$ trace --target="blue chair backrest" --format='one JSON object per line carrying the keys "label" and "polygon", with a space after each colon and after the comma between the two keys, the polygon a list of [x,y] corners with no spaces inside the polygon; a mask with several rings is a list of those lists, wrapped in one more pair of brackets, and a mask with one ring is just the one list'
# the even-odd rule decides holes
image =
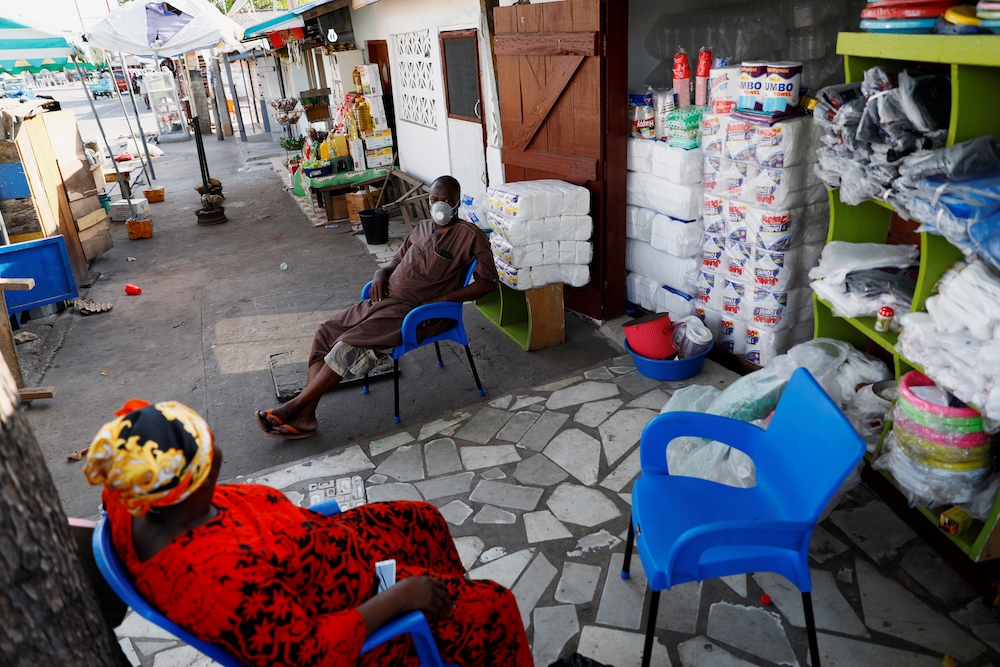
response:
{"label": "blue chair backrest", "polygon": [[244,663],[236,658],[223,648],[195,637],[164,616],[143,598],[135,589],[130,576],[115,551],[111,537],[111,527],[106,514],[97,522],[92,539],[92,547],[97,565],[105,579],[118,596],[138,614],[200,651],[225,667],[247,667]]}
{"label": "blue chair backrest", "polygon": [[806,518],[815,522],[840,486],[865,453],[865,444],[844,414],[805,368],[799,368],[792,375],[763,438],[768,445],[755,458],[758,480],[763,476],[782,492],[796,519]]}
{"label": "blue chair backrest", "polygon": [[[465,275],[462,287],[465,287],[471,284],[478,261],[477,259],[473,259],[468,268]],[[364,301],[370,297],[370,292],[372,283],[370,280],[363,288],[360,301]]]}

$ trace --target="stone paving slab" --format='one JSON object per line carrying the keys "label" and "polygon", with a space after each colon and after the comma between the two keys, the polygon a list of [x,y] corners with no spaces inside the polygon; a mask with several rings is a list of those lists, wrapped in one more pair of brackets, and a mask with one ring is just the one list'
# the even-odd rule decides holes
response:
{"label": "stone paving slab", "polygon": [[[448,417],[386,435],[364,447],[352,445],[327,455],[255,474],[248,480],[273,485],[302,507],[334,497],[345,506],[396,499],[427,500],[439,507],[451,530],[462,562],[473,578],[490,578],[514,590],[539,667],[546,667],[556,656],[576,651],[614,667],[639,667],[649,596],[638,554],[634,554],[631,580],[620,579],[632,483],[639,471],[639,434],[678,387],[693,383],[723,387],[735,377],[711,363],[692,382],[658,383],[638,375],[627,356],[542,387],[507,394]],[[824,667],[882,665],[929,667],[950,651],[963,667],[1000,664],[1000,627],[959,578],[871,493],[857,489],[814,532],[810,548],[815,604]],[[662,592],[652,664],[691,667],[772,667],[776,664],[805,665],[809,663],[799,591],[778,576],[752,572],[714,581],[684,584]],[[117,632],[129,660],[143,667],[207,667],[212,663],[131,613]],[[766,607],[759,600],[766,591],[773,603]]]}

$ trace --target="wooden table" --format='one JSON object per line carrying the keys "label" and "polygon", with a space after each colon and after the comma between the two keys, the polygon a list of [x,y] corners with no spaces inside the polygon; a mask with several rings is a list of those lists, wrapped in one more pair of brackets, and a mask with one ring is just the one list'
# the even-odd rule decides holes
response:
{"label": "wooden table", "polygon": [[[362,172],[346,172],[315,178],[306,177],[300,168],[293,176],[305,192],[312,190],[316,192],[322,205],[326,212],[328,221],[334,221],[333,213],[334,209],[333,202],[334,196],[352,191],[358,187],[368,185],[379,184],[384,181],[389,169],[385,168],[369,169]],[[308,198],[311,205],[315,208],[311,195]]]}
{"label": "wooden table", "polygon": [[121,180],[120,182],[114,166],[109,163],[102,167],[105,179],[105,183],[113,183],[118,182],[122,193],[122,198],[132,198],[131,183],[131,177],[132,173],[137,171],[141,172],[144,167],[144,161],[140,159],[134,159],[134,160],[119,162],[118,169],[121,174]]}

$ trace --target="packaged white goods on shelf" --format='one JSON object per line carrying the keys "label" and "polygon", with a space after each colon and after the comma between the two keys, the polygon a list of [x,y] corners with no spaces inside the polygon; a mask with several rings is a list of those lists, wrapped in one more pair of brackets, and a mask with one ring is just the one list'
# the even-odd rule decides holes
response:
{"label": "packaged white goods on shelf", "polygon": [[709,110],[714,114],[727,114],[736,107],[739,98],[741,66],[730,66],[728,67],[714,68],[710,70],[709,87]]}
{"label": "packaged white goods on shelf", "polygon": [[698,289],[697,298],[698,302],[701,307],[715,311],[721,312],[722,308],[722,293],[724,288],[725,276],[707,271],[701,269],[698,273],[697,287]]}
{"label": "packaged white goods on shelf", "polygon": [[812,338],[814,329],[814,321],[810,320],[796,324],[792,328],[775,331],[759,328],[751,324],[746,327],[746,336],[744,356],[749,362],[762,366],[767,366],[778,356],[782,354],[792,346]]}
{"label": "packaged white goods on shelf", "polygon": [[703,226],[706,234],[720,236],[726,234],[726,210],[728,203],[725,198],[715,194],[705,192],[702,201],[702,216]]}
{"label": "packaged white goods on shelf", "polygon": [[753,182],[752,199],[757,206],[768,208],[793,208],[807,204],[828,200],[827,191],[824,183],[820,182],[810,164],[804,164],[782,169],[772,168],[760,168]]}
{"label": "packaged white goods on shelf", "polygon": [[493,251],[494,257],[513,267],[520,268],[527,268],[543,264],[543,243],[533,243],[521,245],[512,245],[500,234],[491,234],[490,243]]}
{"label": "packaged white goods on shelf", "polygon": [[720,309],[709,308],[700,303],[696,303],[694,311],[696,316],[698,316],[713,333],[713,337],[717,344],[721,341],[721,319],[722,315]]}
{"label": "packaged white goods on shelf", "polygon": [[668,313],[672,316],[682,317],[695,314],[695,301],[693,297],[681,291],[661,285],[652,279],[633,272],[628,274],[626,280],[627,297],[630,302],[652,311],[660,313]]}
{"label": "packaged white goods on shelf", "polygon": [[756,287],[752,287],[752,311],[749,320],[752,325],[758,328],[774,331],[791,328],[800,322],[809,320],[812,316],[811,290],[807,288],[799,288],[780,292],[766,290]]}
{"label": "packaged white goods on shelf", "polygon": [[682,258],[654,249],[651,245],[632,239],[626,239],[626,269],[654,279],[660,284],[673,288],[688,294],[694,294],[696,287],[694,283],[699,262],[694,258]]}
{"label": "packaged white goods on shelf", "polygon": [[487,192],[487,205],[489,209],[500,213],[513,220],[522,220],[567,215],[588,215],[590,211],[590,192],[585,188],[553,179],[516,182],[488,187]]}
{"label": "packaged white goods on shelf", "polygon": [[701,248],[703,234],[701,226],[696,222],[681,221],[662,214],[658,214],[652,219],[651,228],[651,242],[652,247],[678,257],[687,258],[696,256]]}
{"label": "packaged white goods on shelf", "polygon": [[752,313],[752,288],[741,282],[732,280],[727,277],[723,280],[722,303],[722,311],[724,315],[743,322],[749,321]]}
{"label": "packaged white goods on shelf", "polygon": [[720,344],[723,350],[738,356],[744,356],[746,349],[746,322],[738,319],[730,315],[723,311],[720,316],[719,325],[720,335],[719,333]]}
{"label": "packaged white goods on shelf", "polygon": [[795,247],[783,252],[771,252],[754,247],[753,270],[753,285],[770,290],[784,290],[807,286],[809,282],[809,272],[818,262],[824,243],[814,243]]}
{"label": "packaged white goods on shelf", "polygon": [[723,148],[723,157],[732,160],[747,162],[755,159],[756,140],[755,136],[758,126],[746,121],[730,117],[726,124],[725,142]]}
{"label": "packaged white goods on shelf", "polygon": [[706,113],[702,117],[700,122],[701,136],[701,150],[706,155],[721,155],[723,150],[728,123],[731,117],[727,114]]}
{"label": "packaged white goods on shelf", "polygon": [[725,184],[725,194],[728,199],[746,202],[754,202],[755,184],[760,169],[756,163],[751,161],[723,160],[722,165],[722,173]]}
{"label": "packaged white goods on shelf", "polygon": [[770,210],[748,205],[746,219],[747,237],[756,247],[769,251],[785,251],[798,245],[822,242],[826,238],[829,224],[829,205],[827,200],[810,205],[786,210]]}
{"label": "packaged white goods on shelf", "polygon": [[651,140],[631,137],[627,141],[627,170],[632,171],[643,172],[648,173],[652,171],[652,148],[655,142]]}
{"label": "packaged white goods on shelf", "polygon": [[753,268],[753,250],[751,245],[728,238],[726,240],[726,264],[727,268],[725,274],[728,279],[734,280],[744,284],[752,282]]}
{"label": "packaged white goods on shelf", "polygon": [[972,336],[981,340],[1000,339],[1000,280],[981,260],[968,263],[960,262],[946,272],[938,282],[938,294],[927,299],[926,306],[939,332],[951,334],[967,330]]}
{"label": "packaged white goods on shelf", "polygon": [[626,206],[626,237],[646,242],[651,244],[652,226],[653,218],[658,214],[653,210],[636,206]]}
{"label": "packaged white goods on shelf", "polygon": [[651,209],[680,220],[696,220],[702,203],[702,189],[700,183],[692,185],[680,185],[652,175],[638,172],[627,172],[627,204]]}
{"label": "packaged white goods on shelf", "polygon": [[890,245],[875,243],[854,243],[835,241],[825,245],[822,254],[820,264],[809,273],[810,279],[827,281],[833,284],[843,284],[848,274],[857,271],[882,268],[896,268],[903,269],[913,265],[918,261],[920,250],[918,246],[910,245]]}
{"label": "packaged white goods on shelf", "polygon": [[511,288],[523,291],[536,287],[541,287],[548,284],[561,282],[574,287],[582,287],[590,281],[590,270],[588,265],[545,265],[527,268],[517,268],[509,265],[496,257],[495,260],[500,280]]}
{"label": "packaged white goods on shelf", "polygon": [[591,238],[593,227],[592,218],[588,215],[569,215],[523,220],[514,220],[494,211],[487,211],[487,220],[489,227],[494,233],[502,235],[511,245],[522,245],[553,240],[568,240],[585,241]]}
{"label": "packaged white goods on shelf", "polygon": [[702,247],[702,253],[700,265],[700,270],[706,272],[716,274],[723,275],[727,272],[728,262],[726,252],[726,239],[725,235],[712,235],[706,233],[704,239]]}
{"label": "packaged white goods on shelf", "polygon": [[720,195],[725,194],[725,183],[722,171],[724,158],[720,155],[715,155],[705,154],[704,159],[703,175],[702,179],[704,192],[718,194]]}
{"label": "packaged white goods on shelf", "polygon": [[668,145],[684,149],[698,148],[699,123],[701,117],[705,111],[705,107],[685,106],[670,112],[667,117],[667,129]]}
{"label": "packaged white goods on shelf", "polygon": [[770,168],[786,168],[816,161],[816,148],[818,143],[816,127],[811,117],[803,116],[786,121],[782,121],[770,126],[759,126],[755,128],[754,142],[755,146],[754,156],[760,166]]}
{"label": "packaged white goods on shelf", "polygon": [[854,244],[843,242],[832,242],[824,248],[819,265],[810,271],[811,287],[821,299],[829,303],[834,315],[838,317],[874,317],[882,306],[889,306],[894,310],[893,328],[896,329],[902,315],[910,310],[916,283],[907,270],[916,265],[919,252],[918,246],[891,246],[880,244]]}
{"label": "packaged white goods on shelf", "polygon": [[485,230],[490,229],[487,219],[486,194],[480,194],[475,196],[465,195],[462,196],[460,203],[459,217],[472,223]]}
{"label": "packaged white goods on shelf", "polygon": [[703,153],[699,150],[688,150],[674,147],[660,141],[652,142],[651,153],[651,172],[656,176],[674,183],[685,185],[698,184],[702,181],[703,161]]}
{"label": "packaged white goods on shelf", "polygon": [[726,213],[726,234],[729,239],[741,242],[745,242],[748,237],[748,227],[749,223],[748,216],[750,208],[748,204],[727,198],[725,213]]}

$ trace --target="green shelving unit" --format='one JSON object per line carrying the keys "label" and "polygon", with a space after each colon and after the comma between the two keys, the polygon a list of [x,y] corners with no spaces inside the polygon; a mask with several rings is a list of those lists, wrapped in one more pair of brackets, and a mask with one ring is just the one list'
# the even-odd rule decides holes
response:
{"label": "green shelving unit", "polygon": [[[844,56],[847,82],[860,82],[866,69],[880,65],[902,68],[919,64],[932,63],[950,67],[952,87],[952,103],[947,146],[985,135],[1000,135],[1000,112],[996,109],[1000,90],[1000,35],[955,36],[941,35],[884,35],[864,33],[840,33],[837,53]],[[898,334],[875,332],[873,318],[840,318],[833,315],[829,304],[814,295],[815,336],[843,340],[863,350],[872,342],[892,356],[896,379],[910,370],[920,368],[895,351]],[[893,209],[885,202],[869,200],[855,207],[841,202],[838,190],[830,193],[831,216],[828,240],[858,243],[886,243]],[[936,284],[945,271],[963,257],[962,253],[941,236],[922,233],[920,237],[920,268],[911,312],[924,311],[926,299],[934,293]],[[948,536],[954,545],[975,562],[1000,557],[1000,532],[997,528],[1000,506],[999,501],[986,522],[976,522],[971,529],[956,537]],[[917,507],[919,511],[936,525],[939,510]],[[884,476],[898,488],[892,476],[882,472]]]}

